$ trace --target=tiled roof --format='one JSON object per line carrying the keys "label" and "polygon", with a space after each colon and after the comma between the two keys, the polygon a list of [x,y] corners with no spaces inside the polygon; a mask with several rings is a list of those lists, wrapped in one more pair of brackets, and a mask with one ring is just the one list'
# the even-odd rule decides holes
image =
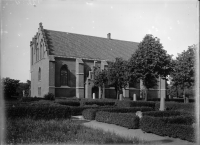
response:
{"label": "tiled roof", "polygon": [[63,32],[55,31],[44,29],[44,30],[47,40],[48,47],[50,51],[49,54],[52,55],[68,57],[72,57],[89,59],[108,60],[115,60],[116,57],[121,57],[124,59],[128,60],[136,49],[138,48],[138,43],[127,41],[117,40],[97,37],[78,34]]}

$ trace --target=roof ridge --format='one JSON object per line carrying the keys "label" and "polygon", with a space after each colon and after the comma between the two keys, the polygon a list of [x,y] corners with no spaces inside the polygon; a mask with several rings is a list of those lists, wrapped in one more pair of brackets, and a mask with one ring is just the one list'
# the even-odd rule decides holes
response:
{"label": "roof ridge", "polygon": [[44,30],[57,32],[66,33],[77,35],[80,35],[90,37],[94,37],[103,39],[110,40],[121,41],[133,43],[138,43],[140,42],[127,41],[127,40],[113,39],[112,38],[110,39],[106,38],[97,36],[93,36],[84,34],[73,33],[69,32],[58,31],[56,30],[44,29]]}

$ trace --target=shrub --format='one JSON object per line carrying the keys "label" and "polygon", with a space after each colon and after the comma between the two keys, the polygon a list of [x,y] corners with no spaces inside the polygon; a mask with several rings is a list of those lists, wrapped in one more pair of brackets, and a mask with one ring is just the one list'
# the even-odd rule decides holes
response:
{"label": "shrub", "polygon": [[69,107],[63,106],[19,106],[15,107],[10,107],[6,109],[6,117],[9,118],[15,119],[16,118],[25,118],[42,119],[48,119],[46,120],[52,119],[56,119],[54,118],[61,119],[70,118],[71,116],[71,109]]}
{"label": "shrub", "polygon": [[73,106],[80,106],[80,102],[78,101],[73,100],[75,101],[62,100],[60,100],[55,102],[58,103],[62,105]]}
{"label": "shrub", "polygon": [[114,113],[110,112],[98,111],[96,114],[95,120],[100,122],[111,123],[109,124],[114,124],[125,127],[131,129],[135,129],[139,128],[139,116],[138,118],[135,114],[129,113]]}
{"label": "shrub", "polygon": [[83,110],[88,109],[94,108],[92,109],[99,108],[97,107],[76,107],[74,106],[69,108],[71,108],[71,114],[74,116],[78,115],[82,115]]}
{"label": "shrub", "polygon": [[26,102],[37,101],[42,100],[44,98],[39,98],[35,96],[36,97],[21,97],[20,101],[22,102]]}
{"label": "shrub", "polygon": [[155,106],[155,102],[140,101],[131,101],[123,100],[121,101],[116,101],[116,105],[119,107],[143,107],[141,106],[146,107],[152,107],[154,110]]}
{"label": "shrub", "polygon": [[81,106],[90,105],[106,106],[114,106],[115,104],[115,100],[109,99],[94,99],[96,100],[92,99],[82,99],[81,102]]}
{"label": "shrub", "polygon": [[153,108],[149,107],[126,107],[122,108],[103,108],[99,110],[109,112],[125,113],[134,113],[138,111],[144,112],[149,111],[153,111]]}
{"label": "shrub", "polygon": [[172,122],[168,121],[170,120],[169,118],[167,122],[165,119],[166,118],[157,117],[147,116],[143,116],[140,121],[140,128],[144,131],[149,133],[153,133],[162,136],[167,136],[177,138],[194,142],[195,140],[195,130],[193,126],[192,128],[192,125],[179,124],[170,124],[176,122],[178,118],[174,119],[176,120],[175,122],[171,120]]}
{"label": "shrub", "polygon": [[83,117],[86,119],[91,120],[95,120],[96,112],[99,111],[103,111],[117,113],[134,113],[138,111],[143,111],[141,112],[149,111],[153,111],[153,109],[149,107],[131,107],[121,108],[107,107],[109,108],[105,107],[104,108],[100,107],[102,108],[91,109],[87,109],[82,112]]}
{"label": "shrub", "polygon": [[[195,104],[193,103],[183,103],[169,102],[165,102],[166,111],[167,110],[171,110],[184,111],[185,113],[185,111],[189,112],[193,112],[194,114],[195,108]],[[155,110],[159,110],[160,106],[160,102],[157,102],[155,106]]]}
{"label": "shrub", "polygon": [[[184,103],[184,99],[182,98],[171,98],[173,99],[166,98],[165,101],[170,102]],[[148,101],[160,101],[160,98],[151,98],[153,99],[148,99]],[[189,102],[192,102],[190,103],[195,102],[195,99],[193,98],[189,98]]]}
{"label": "shrub", "polygon": [[175,116],[179,116],[182,114],[178,111],[148,111],[150,112],[145,112],[144,111],[143,116],[147,116],[160,117],[164,117]]}
{"label": "shrub", "polygon": [[84,119],[91,120],[95,120],[96,112],[99,110],[97,109],[87,109],[83,110],[82,114],[84,118]]}
{"label": "shrub", "polygon": [[45,93],[44,98],[47,100],[55,100],[55,98],[54,94],[50,93],[46,94]]}

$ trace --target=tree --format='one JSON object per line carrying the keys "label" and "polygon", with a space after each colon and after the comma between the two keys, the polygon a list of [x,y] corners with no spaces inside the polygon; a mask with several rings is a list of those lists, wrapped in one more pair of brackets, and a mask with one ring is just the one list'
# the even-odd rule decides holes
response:
{"label": "tree", "polygon": [[153,37],[153,35],[147,35],[143,38],[142,42],[139,43],[138,48],[132,55],[129,61],[130,74],[133,82],[135,79],[139,80],[137,81],[142,80],[144,86],[145,94],[145,100],[147,100],[147,91],[157,85],[157,81],[159,77],[159,76],[165,79],[166,79],[166,76],[170,73],[171,69],[171,60],[172,56],[171,56],[164,50],[162,45],[157,37]]}
{"label": "tree", "polygon": [[108,81],[107,74],[107,70],[103,69],[105,70],[101,70],[100,67],[96,66],[94,66],[94,80],[93,81],[95,86],[100,87],[101,91],[101,98],[103,93],[103,87],[104,89],[105,85]]}
{"label": "tree", "polygon": [[116,58],[115,62],[112,62],[108,63],[108,70],[107,72],[108,84],[113,86],[115,87],[116,95],[116,96],[119,100],[119,94],[123,93],[122,92],[122,88],[124,88],[125,89],[128,84],[128,83],[130,79],[130,77],[128,69],[128,62],[124,60],[121,58]]}
{"label": "tree", "polygon": [[29,80],[27,80],[26,83],[19,83],[19,85],[17,89],[17,94],[18,92],[19,96],[23,96],[23,91],[25,91],[25,96],[28,96],[29,95],[30,85],[31,81]]}
{"label": "tree", "polygon": [[11,79],[8,77],[4,78],[2,80],[4,88],[4,95],[5,99],[11,99],[11,96],[17,96],[18,95],[17,90],[17,89],[19,85],[20,80],[19,82],[19,80]]}
{"label": "tree", "polygon": [[184,51],[175,58],[177,59],[173,61],[173,72],[171,73],[173,84],[173,85],[181,87],[181,88],[183,91],[184,102],[186,102],[185,94],[186,89],[191,88],[194,84],[194,77],[195,67],[194,69],[195,57],[196,45],[193,45],[188,47],[188,50]]}

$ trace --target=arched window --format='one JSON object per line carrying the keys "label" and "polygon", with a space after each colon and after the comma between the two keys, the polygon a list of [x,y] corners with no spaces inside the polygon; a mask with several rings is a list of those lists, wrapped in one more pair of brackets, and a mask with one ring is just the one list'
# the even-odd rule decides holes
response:
{"label": "arched window", "polygon": [[38,81],[42,80],[41,79],[41,69],[39,67],[38,76]]}
{"label": "arched window", "polygon": [[67,65],[63,65],[61,68],[60,73],[60,78],[61,86],[65,86],[68,85],[68,70]]}

